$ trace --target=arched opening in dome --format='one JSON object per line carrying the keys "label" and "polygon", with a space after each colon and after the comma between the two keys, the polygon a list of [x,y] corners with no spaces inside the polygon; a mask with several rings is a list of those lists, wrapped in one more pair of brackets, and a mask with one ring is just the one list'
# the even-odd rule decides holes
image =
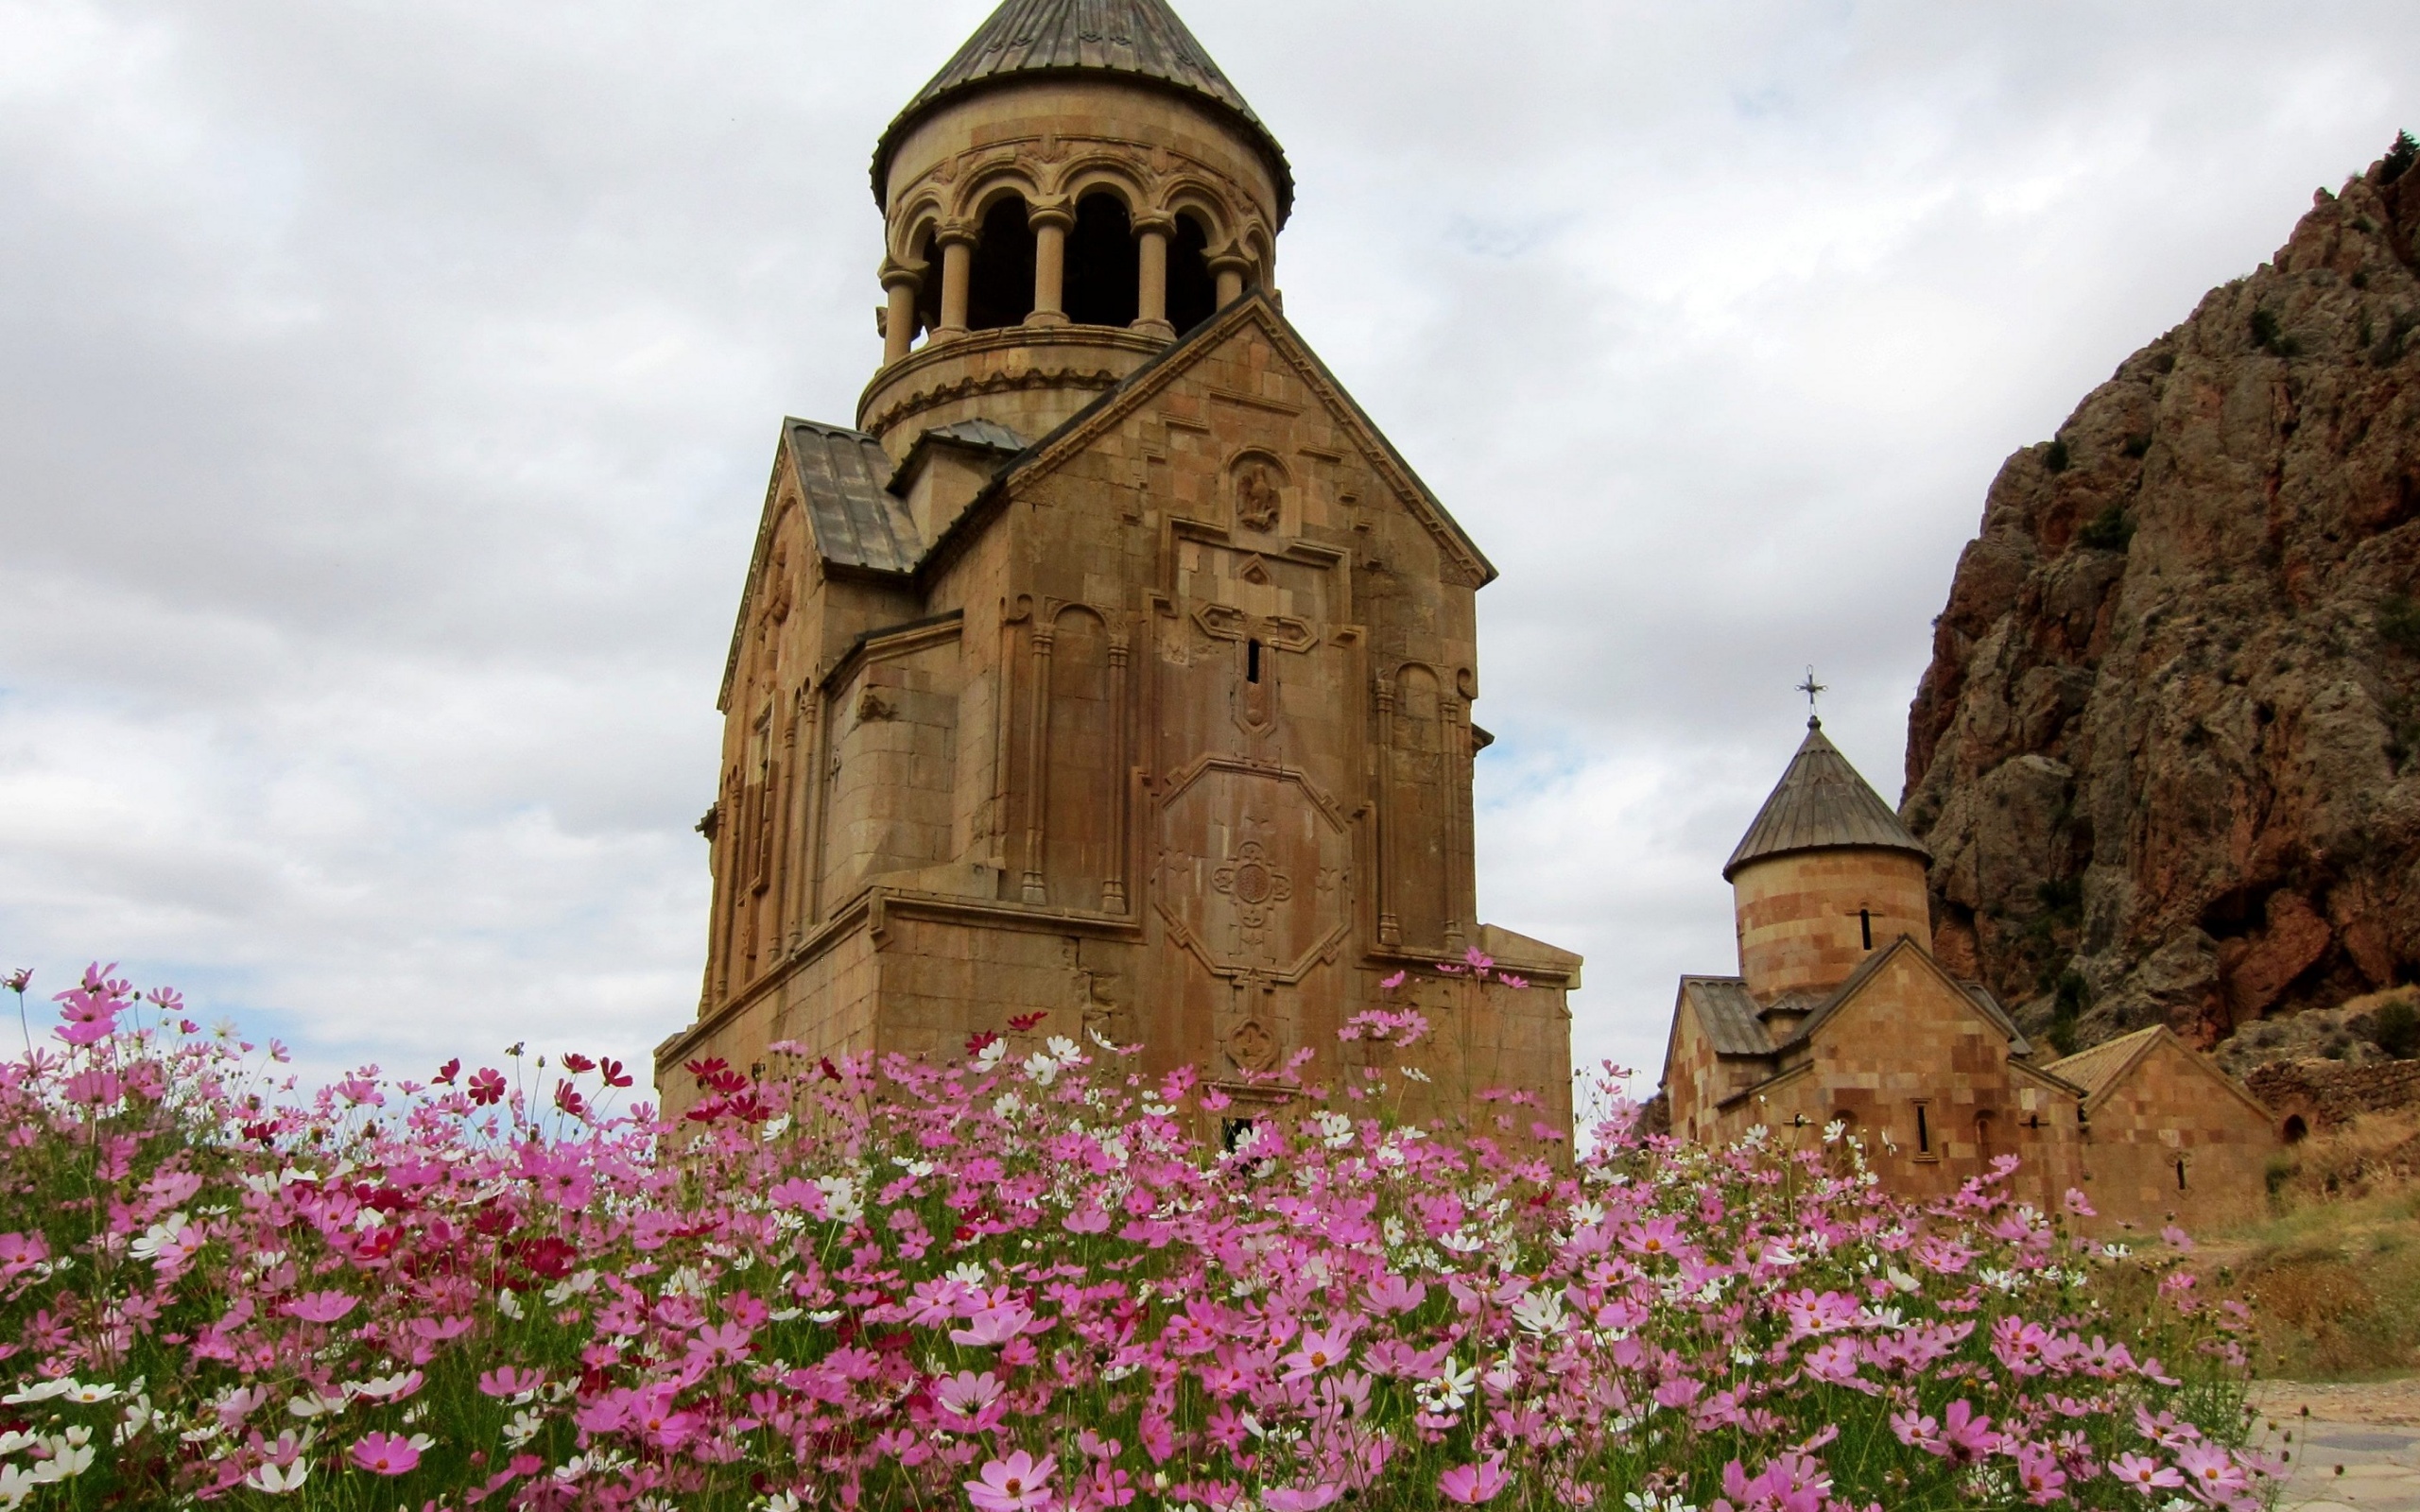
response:
{"label": "arched opening in dome", "polygon": [[1067,241],[1064,306],[1070,320],[1085,325],[1129,326],[1139,317],[1140,254],[1127,206],[1113,194],[1098,192],[1084,196],[1078,203],[1075,225]]}
{"label": "arched opening in dome", "polygon": [[1208,232],[1201,221],[1189,212],[1178,214],[1176,233],[1169,255],[1167,318],[1181,335],[1217,313],[1216,280],[1208,266]]}
{"label": "arched opening in dome", "polygon": [[924,269],[917,285],[914,305],[917,329],[910,338],[929,333],[939,327],[941,320],[942,284],[942,257],[933,231],[927,229],[914,246],[914,257]]}
{"label": "arched opening in dome", "polygon": [[1020,325],[1035,308],[1036,236],[1028,222],[1027,204],[1021,197],[1007,196],[994,203],[984,215],[973,260],[969,285],[968,328],[978,332]]}

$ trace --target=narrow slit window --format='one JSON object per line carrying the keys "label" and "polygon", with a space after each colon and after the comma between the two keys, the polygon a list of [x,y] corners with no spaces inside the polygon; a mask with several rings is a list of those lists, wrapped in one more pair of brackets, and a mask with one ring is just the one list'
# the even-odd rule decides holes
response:
{"label": "narrow slit window", "polygon": [[1860,910],[1859,915],[1863,948],[1870,952],[1874,947],[1873,922],[1870,910]]}
{"label": "narrow slit window", "polygon": [[1929,1156],[1933,1153],[1930,1138],[1927,1106],[1919,1102],[1916,1107],[1917,1143],[1919,1156]]}
{"label": "narrow slit window", "polygon": [[1256,639],[1248,640],[1247,654],[1247,681],[1257,685],[1262,679],[1262,644]]}
{"label": "narrow slit window", "polygon": [[2183,1193],[2187,1190],[2187,1169],[2186,1160],[2180,1158],[2175,1163],[2178,1190]]}

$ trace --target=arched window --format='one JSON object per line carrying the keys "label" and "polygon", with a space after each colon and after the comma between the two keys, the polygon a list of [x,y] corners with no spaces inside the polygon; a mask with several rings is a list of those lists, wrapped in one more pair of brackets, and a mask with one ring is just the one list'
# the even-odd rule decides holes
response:
{"label": "arched window", "polygon": [[1993,1113],[1986,1111],[1977,1113],[1975,1121],[1975,1141],[1979,1159],[1985,1161],[1991,1160],[1996,1153],[1995,1146],[1996,1120]]}
{"label": "arched window", "polygon": [[1139,318],[1140,255],[1127,207],[1113,194],[1098,192],[1084,196],[1077,204],[1076,222],[1067,242],[1064,304],[1065,312],[1074,323],[1125,327]]}
{"label": "arched window", "polygon": [[1167,319],[1181,335],[1217,313],[1216,280],[1207,264],[1208,232],[1199,218],[1189,212],[1177,215],[1177,232],[1169,252],[1167,304]]}
{"label": "arched window", "polygon": [[2303,1115],[2296,1113],[2288,1116],[2284,1121],[2280,1131],[2283,1142],[2289,1145],[2301,1143],[2308,1136],[2308,1124]]}
{"label": "arched window", "polygon": [[1860,909],[1859,916],[1863,949],[1869,952],[1874,949],[1874,938],[1871,910]]}
{"label": "arched window", "polygon": [[919,335],[938,329],[941,321],[942,293],[942,257],[933,232],[928,230],[920,237],[913,254],[924,269],[916,291],[915,309]]}
{"label": "arched window", "polygon": [[1021,197],[1008,196],[994,203],[984,215],[973,261],[969,288],[968,327],[978,332],[1020,325],[1034,309],[1037,238],[1028,221],[1028,207]]}

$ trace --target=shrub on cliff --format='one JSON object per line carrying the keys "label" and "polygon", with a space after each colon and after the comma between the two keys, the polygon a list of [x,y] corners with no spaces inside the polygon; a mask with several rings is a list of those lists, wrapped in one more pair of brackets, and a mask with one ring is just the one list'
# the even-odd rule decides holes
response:
{"label": "shrub on cliff", "polygon": [[[1229,1093],[1185,1074],[1146,1079],[1125,1048],[1058,1038],[980,1036],[952,1067],[808,1059],[780,1046],[766,1075],[695,1065],[706,1100],[677,1127],[616,1105],[631,1075],[580,1055],[393,1081],[369,1069],[302,1095],[232,1031],[201,1034],[170,991],[144,999],[98,968],[64,995],[53,1036],[1,1072],[0,1504],[59,1506],[930,1508],[1011,1512],[1178,1506],[1279,1512],[1470,1504],[1756,1512],[2023,1505],[2255,1507],[2265,1468],[2243,1450],[2241,1314],[2200,1300],[2187,1271],[2069,1236],[2065,1220],[2008,1202],[1996,1177],[1921,1211],[1886,1199],[1840,1131],[1792,1156],[1760,1134],[1721,1152],[1641,1137],[1615,1101],[1577,1160],[1519,1159],[1493,1135],[1460,1142],[1387,1116],[1427,1027],[1416,1012],[1367,1014],[1343,1030],[1362,1066],[1345,1086],[1302,1087],[1226,1150],[1194,1136],[1238,1114]],[[1513,1097],[1495,1099],[1496,1133],[1544,1136]]]}

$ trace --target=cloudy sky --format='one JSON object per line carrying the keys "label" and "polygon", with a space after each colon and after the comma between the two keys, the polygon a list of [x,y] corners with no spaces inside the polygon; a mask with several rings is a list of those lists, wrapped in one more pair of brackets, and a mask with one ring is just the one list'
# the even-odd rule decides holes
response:
{"label": "cloudy sky", "polygon": [[[879,129],[985,14],[988,0],[0,0],[0,968],[30,964],[49,989],[95,954],[292,1042],[312,1066],[581,1046],[634,1059],[694,1011],[708,885],[694,821],[713,795],[717,683],[780,416],[846,421],[873,362],[879,226],[865,167]],[[1589,954],[1577,1049],[1653,1068],[1677,972],[1732,964],[1724,857],[1800,736],[1804,665],[1831,684],[1826,725],[1887,797],[1898,796],[1906,712],[1956,559],[2002,457],[2043,438],[2120,359],[2280,245],[2302,210],[2420,118],[2420,9],[2406,0],[1967,0],[1191,1],[1187,21],[1290,149],[1302,195],[1280,258],[1288,313],[1504,570],[1483,599],[1482,903],[1490,919]]]}

